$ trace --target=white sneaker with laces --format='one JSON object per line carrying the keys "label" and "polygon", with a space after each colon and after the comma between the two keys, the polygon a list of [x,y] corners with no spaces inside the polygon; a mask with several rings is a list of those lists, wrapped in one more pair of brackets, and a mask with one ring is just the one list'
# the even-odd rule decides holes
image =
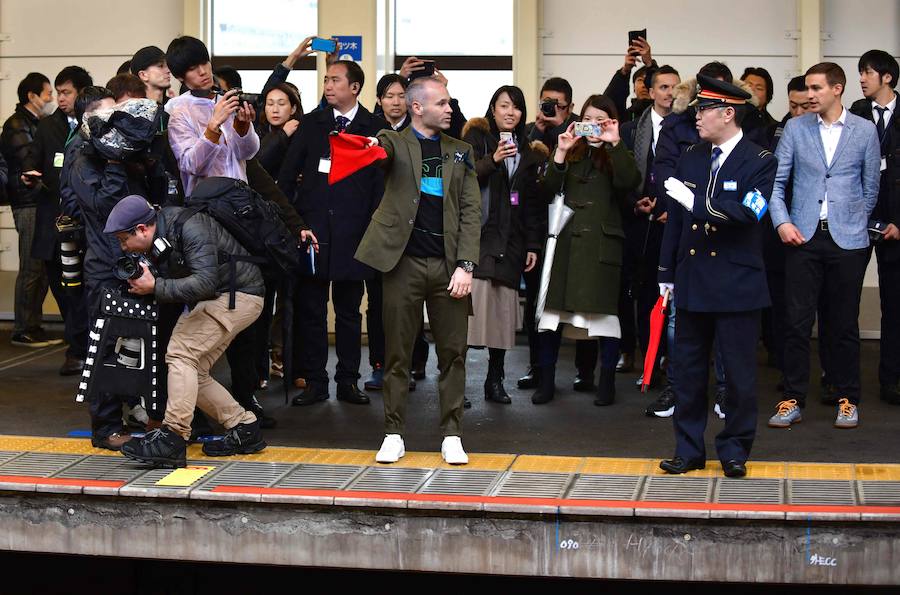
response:
{"label": "white sneaker with laces", "polygon": [[448,464],[455,465],[463,465],[468,463],[468,456],[462,446],[460,436],[448,436],[443,439],[441,450],[443,460]]}
{"label": "white sneaker with laces", "polygon": [[405,447],[402,437],[398,434],[387,434],[384,439],[380,449],[376,455],[375,460],[379,463],[395,463],[405,455]]}

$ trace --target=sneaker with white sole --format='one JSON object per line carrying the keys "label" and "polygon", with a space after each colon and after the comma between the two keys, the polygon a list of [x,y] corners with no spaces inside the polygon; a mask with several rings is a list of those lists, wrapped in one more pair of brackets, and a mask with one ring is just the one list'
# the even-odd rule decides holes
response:
{"label": "sneaker with white sole", "polygon": [[789,427],[793,424],[798,423],[802,421],[801,410],[796,398],[782,401],[777,404],[777,412],[768,420],[768,426],[774,428],[785,428]]}
{"label": "sneaker with white sole", "polygon": [[463,449],[460,436],[448,436],[443,439],[441,450],[443,460],[448,464],[455,465],[463,465],[468,463],[468,456]]}
{"label": "sneaker with white sole", "polygon": [[858,423],[858,407],[854,404],[850,403],[847,398],[841,398],[838,402],[838,410],[836,419],[834,423],[834,428],[847,429],[857,428]]}
{"label": "sneaker with white sole", "polygon": [[671,385],[667,385],[661,392],[657,399],[645,409],[645,415],[650,417],[654,416],[662,418],[670,417],[674,414],[675,406],[675,396]]}
{"label": "sneaker with white sole", "polygon": [[380,449],[376,455],[375,460],[379,463],[395,463],[405,455],[405,447],[402,437],[398,434],[387,434],[384,439]]}
{"label": "sneaker with white sole", "polygon": [[725,419],[726,415],[725,410],[725,403],[727,395],[727,389],[724,387],[719,387],[717,386],[716,390],[714,410],[719,419]]}

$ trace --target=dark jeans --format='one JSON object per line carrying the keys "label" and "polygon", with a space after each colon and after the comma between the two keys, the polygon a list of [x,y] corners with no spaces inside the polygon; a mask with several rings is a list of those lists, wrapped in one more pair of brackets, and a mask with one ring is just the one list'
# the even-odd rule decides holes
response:
{"label": "dark jeans", "polygon": [[18,237],[19,270],[17,274],[15,287],[14,324],[13,332],[18,333],[37,330],[41,328],[42,320],[42,305],[48,289],[48,284],[44,261],[31,257],[32,246],[35,228],[35,217],[36,207],[23,207],[12,210]]}
{"label": "dark jeans", "polygon": [[845,397],[855,404],[860,401],[860,345],[858,321],[862,285],[869,254],[868,249],[845,250],[838,246],[827,231],[818,229],[813,237],[803,245],[788,249],[786,263],[786,290],[787,320],[785,338],[785,396],[804,404],[809,389],[810,351],[810,339],[821,293],[826,299],[824,322],[828,329],[827,350],[840,356],[828,362],[828,374],[840,397]]}
{"label": "dark jeans", "polygon": [[360,376],[359,371],[361,355],[361,316],[360,309],[364,288],[364,281],[331,281],[310,277],[301,277],[295,290],[294,327],[294,376],[321,385],[327,385],[329,380],[326,368],[328,359],[327,306],[330,288],[335,317],[335,343],[338,362],[334,378],[337,383],[356,383]]}
{"label": "dark jeans", "polygon": [[65,323],[64,332],[64,338],[68,345],[66,356],[82,360],[86,358],[88,342],[88,314],[86,304],[86,298],[82,290],[68,291],[61,285],[62,273],[62,266],[57,252],[56,259],[45,262],[49,287],[57,303]]}

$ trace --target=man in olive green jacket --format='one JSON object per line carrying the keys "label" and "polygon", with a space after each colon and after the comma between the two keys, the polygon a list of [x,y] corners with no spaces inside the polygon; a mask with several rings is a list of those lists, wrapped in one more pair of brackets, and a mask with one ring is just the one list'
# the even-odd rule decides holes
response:
{"label": "man in olive green jacket", "polygon": [[413,344],[421,319],[423,302],[427,304],[431,329],[435,338],[440,373],[438,387],[441,408],[442,456],[448,464],[466,464],[468,460],[459,436],[464,403],[467,332],[472,274],[480,252],[481,202],[470,145],[441,133],[449,128],[452,110],[445,84],[434,78],[414,79],[405,92],[412,124],[402,132],[383,130],[370,142],[380,144],[387,152],[385,192],[354,257],[383,273],[386,366],[384,379],[385,439],[376,457],[377,462],[394,463],[405,454],[403,434]]}

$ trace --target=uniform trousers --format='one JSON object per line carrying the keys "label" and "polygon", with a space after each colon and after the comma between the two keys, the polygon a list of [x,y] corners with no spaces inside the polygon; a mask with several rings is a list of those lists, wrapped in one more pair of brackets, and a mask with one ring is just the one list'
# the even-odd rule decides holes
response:
{"label": "uniform trousers", "polygon": [[888,388],[896,388],[900,380],[900,260],[896,256],[890,260],[885,258],[882,250],[878,247],[876,254],[878,261],[879,288],[881,305],[881,326],[880,357],[878,374],[881,387]]}
{"label": "uniform trousers", "polygon": [[393,270],[383,274],[383,289],[384,295],[383,320],[385,328],[390,330],[385,335],[386,360],[383,393],[385,416],[385,433],[390,434],[403,434],[405,422],[413,344],[421,325],[423,302],[427,308],[430,327],[434,338],[439,370],[438,387],[441,414],[440,429],[444,436],[459,436],[464,404],[468,317],[470,313],[470,298],[458,299],[451,297],[447,289],[450,279],[445,259],[433,257],[426,258],[403,255]]}
{"label": "uniform trousers", "polygon": [[677,308],[678,323],[675,328],[677,348],[672,356],[678,373],[673,385],[676,400],[673,420],[676,439],[676,455],[688,460],[695,459],[706,460],[704,437],[708,416],[709,361],[714,343],[718,338],[725,375],[727,390],[725,405],[726,418],[724,427],[715,438],[717,455],[722,463],[733,459],[743,463],[748,459],[755,436],[757,416],[756,350],[760,329],[760,310],[741,312],[695,312]]}

